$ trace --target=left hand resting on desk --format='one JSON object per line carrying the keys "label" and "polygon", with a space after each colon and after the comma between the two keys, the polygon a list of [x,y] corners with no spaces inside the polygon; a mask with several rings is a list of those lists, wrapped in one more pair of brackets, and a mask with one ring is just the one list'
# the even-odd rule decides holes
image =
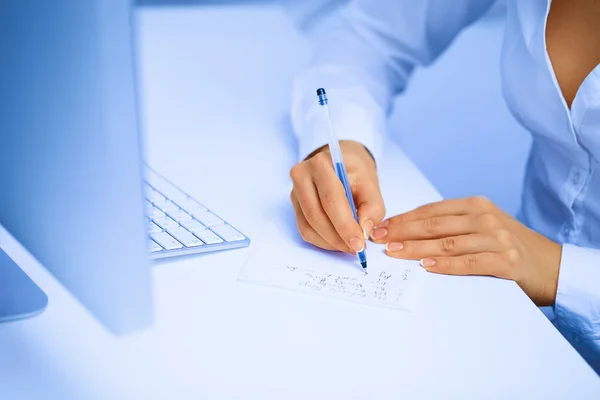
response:
{"label": "left hand resting on desk", "polygon": [[493,203],[482,197],[471,197],[466,199],[447,200],[423,206],[411,211],[388,219],[379,224],[373,232],[371,237],[374,242],[386,244],[386,252],[389,256],[397,258],[419,260],[425,269],[431,272],[459,275],[489,275],[514,280],[538,306],[553,305],[556,294],[562,246],[533,231],[496,207]]}

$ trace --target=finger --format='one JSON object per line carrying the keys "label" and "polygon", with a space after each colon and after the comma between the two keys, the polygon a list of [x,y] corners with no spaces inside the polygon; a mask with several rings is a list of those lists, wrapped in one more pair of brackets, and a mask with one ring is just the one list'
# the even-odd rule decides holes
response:
{"label": "finger", "polygon": [[471,254],[452,257],[434,257],[421,260],[421,264],[427,271],[436,273],[454,275],[477,275],[494,276],[502,278],[506,278],[506,261],[497,253],[485,252],[483,253]]}
{"label": "finger", "polygon": [[304,217],[317,234],[333,247],[344,252],[349,252],[350,248],[346,242],[342,239],[334,227],[327,214],[323,208],[318,194],[317,189],[312,181],[307,180],[296,183],[294,190]]}
{"label": "finger", "polygon": [[297,226],[302,238],[307,242],[312,244],[320,248],[328,250],[339,250],[330,244],[321,237],[312,227],[305,218],[294,192],[292,190],[291,200],[295,211],[296,217]]}
{"label": "finger", "polygon": [[444,200],[439,202],[431,203],[417,208],[411,211],[392,217],[389,221],[393,220],[406,222],[409,221],[421,220],[434,217],[453,215],[480,214],[494,209],[494,204],[484,197],[480,196],[474,196],[474,197]]}
{"label": "finger", "polygon": [[431,239],[462,235],[473,233],[478,231],[478,224],[475,216],[469,215],[464,215],[460,216],[454,216],[432,217],[420,220],[410,221],[403,221],[391,219],[387,225],[376,229],[373,233],[372,240],[378,243],[403,242],[409,240],[418,240]]}
{"label": "finger", "polygon": [[449,256],[455,256],[487,252],[492,252],[501,250],[500,245],[498,241],[489,236],[480,234],[467,234],[469,235],[454,236],[431,240],[407,241],[402,243],[398,242],[386,243],[386,254],[392,257],[396,258],[418,260],[425,258]]}
{"label": "finger", "polygon": [[[364,249],[364,239],[362,231],[358,223],[355,218],[347,197],[344,187],[333,169],[331,163],[327,163],[325,158],[315,159],[316,172],[314,175],[315,183],[322,207],[329,218],[330,222],[340,238],[346,243],[348,247],[357,252]],[[318,228],[313,225],[317,231],[322,236],[327,239]]]}
{"label": "finger", "polygon": [[353,191],[354,199],[356,204],[359,224],[362,229],[364,240],[368,239],[371,236],[374,226],[380,223],[385,215],[385,208],[378,182],[372,182],[367,184],[357,184]]}

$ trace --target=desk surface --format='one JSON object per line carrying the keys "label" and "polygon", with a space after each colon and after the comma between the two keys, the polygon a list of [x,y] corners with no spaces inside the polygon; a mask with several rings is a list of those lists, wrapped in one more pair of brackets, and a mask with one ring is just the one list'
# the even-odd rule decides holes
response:
{"label": "desk surface", "polygon": [[[600,380],[513,282],[486,278],[427,275],[424,298],[414,313],[404,313],[239,283],[235,281],[247,255],[247,249],[159,262],[153,269],[156,323],[152,329],[121,338],[111,337],[48,272],[2,232],[0,244],[51,297],[45,314],[30,320],[0,326],[0,389],[4,398],[59,398],[63,399],[204,398],[457,398],[600,398]],[[140,13],[142,82],[147,154],[152,165],[220,213],[254,239],[260,236],[261,226],[288,195],[288,171],[295,161],[296,151],[286,115],[291,77],[307,60],[307,45],[277,8],[214,8],[145,10]],[[394,160],[390,178],[407,188],[397,207],[404,209],[440,198],[436,191],[399,151],[388,145],[388,160]]]}

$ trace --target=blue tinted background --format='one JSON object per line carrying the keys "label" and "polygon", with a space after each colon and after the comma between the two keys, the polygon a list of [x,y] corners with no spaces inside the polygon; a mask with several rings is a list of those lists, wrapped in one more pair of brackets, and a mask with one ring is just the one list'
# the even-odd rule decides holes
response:
{"label": "blue tinted background", "polygon": [[[499,1],[487,16],[464,31],[450,47],[432,66],[416,71],[406,91],[397,98],[389,129],[392,136],[446,199],[481,194],[487,196],[506,211],[514,214],[518,209],[525,163],[531,142],[529,134],[515,121],[506,106],[501,92],[500,77],[500,54],[504,29],[504,1]],[[298,29],[312,36],[334,11],[345,4],[346,0],[137,0],[140,6],[188,6],[279,3],[290,14]]]}
{"label": "blue tinted background", "polygon": [[[465,31],[444,55],[431,67],[417,72],[406,93],[397,99],[395,111],[390,121],[390,130],[416,164],[428,177],[446,198],[473,194],[484,194],[512,213],[517,207],[525,155],[529,144],[529,137],[514,121],[508,112],[501,97],[499,75],[499,55],[503,29],[501,5],[487,18]],[[14,334],[1,354],[12,361],[13,379],[25,388],[27,378],[18,375],[18,371],[26,370],[32,361],[39,364],[35,368],[41,378],[34,390],[40,393],[47,387],[56,387],[71,395],[62,398],[86,398],[85,393],[77,393],[81,382],[89,381],[89,377],[112,369],[105,366],[82,365],[74,375],[71,365],[61,365],[56,361],[68,357],[68,352],[81,351],[83,345],[102,344],[109,341],[103,331],[98,330],[95,336],[73,345],[65,343],[61,346],[43,346],[36,343],[62,342],[59,326],[53,331],[32,333],[24,328],[13,331],[23,335]],[[342,1],[281,0],[281,4],[292,17],[298,28],[310,35]],[[216,1],[204,2],[188,0],[172,1],[140,0],[144,7],[164,6],[201,7],[206,4],[263,3],[267,1]],[[180,287],[183,298],[192,291],[201,291],[193,280],[188,282],[176,281],[179,276],[168,268],[158,269],[162,279],[175,287]],[[147,342],[135,346],[123,340],[115,349],[138,357]],[[180,328],[177,324],[168,325],[170,320],[178,321],[172,308],[164,306],[163,315],[168,316],[162,325],[168,334]],[[90,392],[103,393],[102,380],[116,382],[124,377],[109,375],[97,378],[98,385],[87,388]],[[163,342],[164,348],[156,351],[171,360],[171,350],[185,347]],[[197,367],[196,360],[186,360],[187,364],[179,367],[191,370]],[[196,338],[183,337],[183,344],[195,344]],[[56,303],[72,304],[63,298],[53,298]],[[281,135],[290,137],[290,132],[282,128]],[[42,341],[33,335],[55,338]],[[232,221],[240,220],[234,211],[231,215]],[[210,339],[215,332],[209,330],[206,334]],[[243,77],[235,77],[232,82],[238,83]],[[289,63],[274,63],[274,68]],[[198,149],[191,149],[187,155],[192,160],[190,154]],[[237,199],[224,199],[223,202],[233,202]],[[169,296],[161,292],[163,301]],[[172,153],[167,152],[164,157],[172,157]],[[138,385],[153,384],[139,381]],[[277,36],[268,38],[277,42]],[[88,326],[90,322],[85,320],[83,325]],[[174,375],[178,368],[172,368]]]}

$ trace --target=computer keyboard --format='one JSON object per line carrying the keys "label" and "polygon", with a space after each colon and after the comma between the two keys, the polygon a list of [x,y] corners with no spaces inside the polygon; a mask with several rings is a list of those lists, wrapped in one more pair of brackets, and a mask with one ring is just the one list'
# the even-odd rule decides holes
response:
{"label": "computer keyboard", "polygon": [[152,258],[159,258],[245,247],[249,245],[250,239],[199,202],[191,197],[168,180],[148,166],[145,171],[146,218],[149,250]]}

